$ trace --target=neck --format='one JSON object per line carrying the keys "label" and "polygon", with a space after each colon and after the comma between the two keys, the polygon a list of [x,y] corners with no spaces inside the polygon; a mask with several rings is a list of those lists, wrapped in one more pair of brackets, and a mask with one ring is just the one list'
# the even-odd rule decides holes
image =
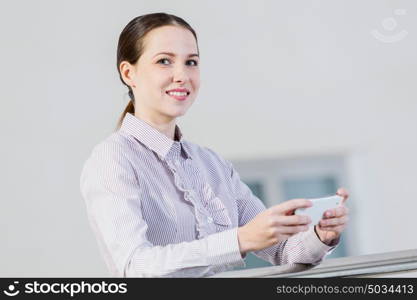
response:
{"label": "neck", "polygon": [[162,118],[164,117],[157,118],[153,118],[150,116],[144,115],[138,112],[135,112],[135,116],[140,119],[144,121],[172,140],[174,140],[175,131],[176,123],[176,119],[174,118]]}

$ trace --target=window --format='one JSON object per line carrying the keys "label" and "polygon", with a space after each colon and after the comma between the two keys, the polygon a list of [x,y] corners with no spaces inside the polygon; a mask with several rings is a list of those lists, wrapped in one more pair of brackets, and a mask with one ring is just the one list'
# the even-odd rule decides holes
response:
{"label": "window", "polygon": [[[232,161],[234,168],[238,171],[243,182],[245,182],[252,191],[254,195],[264,202],[265,206],[269,207],[294,198],[314,198],[323,197],[335,194],[337,188],[348,185],[344,169],[344,161],[343,156],[337,155],[324,155],[320,156],[299,157],[284,159],[268,159]],[[245,269],[262,267],[272,265],[252,254],[248,254],[245,260],[246,264]],[[342,236],[340,244],[327,258],[343,257],[347,255],[344,239],[347,233],[345,232]]]}

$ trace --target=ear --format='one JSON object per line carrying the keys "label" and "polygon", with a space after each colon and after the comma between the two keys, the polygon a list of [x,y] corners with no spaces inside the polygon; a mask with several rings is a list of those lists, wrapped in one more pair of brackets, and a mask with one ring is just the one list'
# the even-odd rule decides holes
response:
{"label": "ear", "polygon": [[126,61],[122,61],[119,66],[120,73],[124,82],[128,85],[132,87],[135,87],[135,84],[133,80],[134,72],[134,66],[128,62]]}

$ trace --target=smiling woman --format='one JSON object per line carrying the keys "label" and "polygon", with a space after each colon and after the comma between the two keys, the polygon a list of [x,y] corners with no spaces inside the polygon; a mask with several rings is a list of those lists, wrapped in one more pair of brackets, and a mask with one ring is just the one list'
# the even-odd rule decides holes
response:
{"label": "smiling woman", "polygon": [[118,126],[120,127],[122,120],[127,112],[133,113],[137,117],[153,125],[169,137],[173,138],[175,126],[175,118],[184,115],[195,99],[200,85],[199,56],[196,32],[182,19],[173,15],[161,14],[153,14],[134,18],[125,28],[120,35],[117,56],[117,65],[121,80],[128,87],[131,100],[120,118]]}
{"label": "smiling woman", "polygon": [[[117,53],[117,65],[121,81],[127,86],[131,99],[121,117],[116,131],[96,146],[85,163],[80,180],[80,188],[86,204],[89,219],[101,252],[112,276],[128,277],[202,277],[229,270],[237,266],[244,266],[246,254],[250,252],[275,265],[294,263],[319,264],[336,246],[347,221],[347,210],[343,205],[328,212],[317,226],[309,226],[311,220],[306,216],[294,215],[296,209],[311,206],[311,201],[304,199],[293,199],[267,209],[240,178],[232,164],[210,149],[185,140],[176,122],[177,118],[184,115],[196,99],[200,85],[199,54],[196,32],[182,18],[163,13],[155,13],[138,17],[129,22],[120,35]],[[346,190],[340,189],[336,192],[343,197],[345,202],[348,197]]]}

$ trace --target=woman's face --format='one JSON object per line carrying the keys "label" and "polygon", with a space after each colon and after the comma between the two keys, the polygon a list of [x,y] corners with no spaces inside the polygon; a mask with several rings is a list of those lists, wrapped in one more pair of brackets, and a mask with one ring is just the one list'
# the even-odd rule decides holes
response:
{"label": "woman's face", "polygon": [[[139,117],[159,123],[164,122],[169,122],[178,117],[184,115],[195,99],[199,89],[200,81],[199,60],[196,41],[192,33],[187,29],[177,26],[162,26],[151,31],[144,37],[144,50],[142,55],[133,67],[131,84],[135,98],[135,113]],[[175,89],[186,90],[187,96],[169,94],[168,91]]]}

